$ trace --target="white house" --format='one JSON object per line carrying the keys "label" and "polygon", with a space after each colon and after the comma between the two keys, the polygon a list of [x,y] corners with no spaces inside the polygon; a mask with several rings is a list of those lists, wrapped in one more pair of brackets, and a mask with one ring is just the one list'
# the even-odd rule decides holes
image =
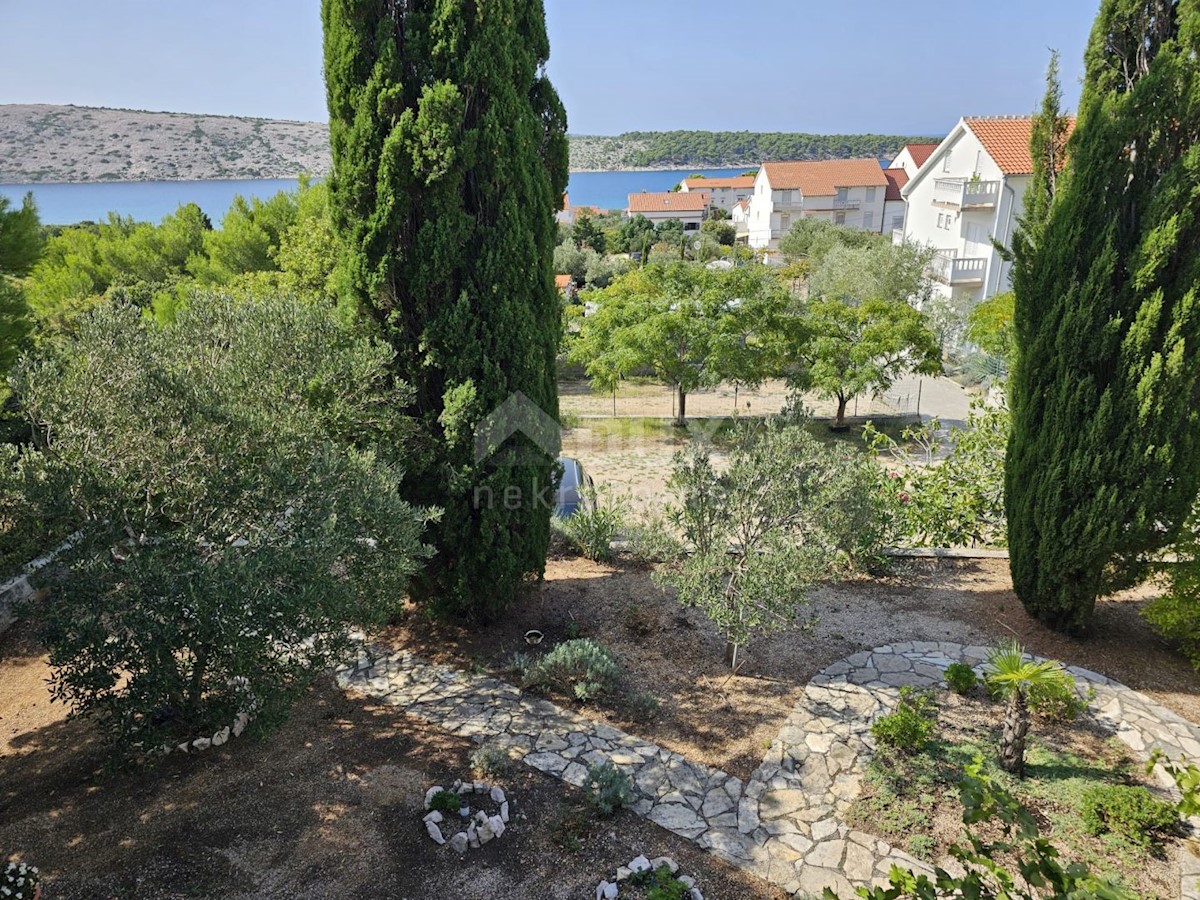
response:
{"label": "white house", "polygon": [[740,202],[749,200],[754,190],[755,179],[753,175],[719,178],[711,177],[689,178],[680,183],[680,192],[707,191],[711,196],[711,205],[732,214],[736,205]]}
{"label": "white house", "polygon": [[778,250],[779,241],[801,217],[817,218],[848,227],[877,232],[883,231],[885,196],[889,183],[876,159],[839,160],[767,163],[762,166],[756,179],[749,210],[749,246],[759,249]]}
{"label": "white house", "polygon": [[904,230],[892,233],[895,240],[903,239],[932,247],[936,252],[930,268],[937,292],[965,309],[1010,288],[1010,267],[993,245],[993,239],[1009,247],[1033,168],[1029,146],[1033,119],[1027,117],[963,118],[901,190],[907,205]]}
{"label": "white house", "polygon": [[910,178],[904,168],[884,169],[884,175],[888,182],[888,186],[885,193],[885,200],[883,216],[883,234],[893,234],[897,231],[903,231],[905,218],[906,205],[901,191]]}
{"label": "white house", "polygon": [[888,169],[900,169],[904,170],[908,179],[912,178],[920,168],[936,150],[940,144],[934,143],[906,144],[889,165]]}
{"label": "white house", "polygon": [[632,218],[638,215],[644,216],[656,225],[672,219],[677,219],[683,223],[685,231],[699,230],[708,213],[710,206],[711,196],[707,191],[651,192],[628,194],[627,217]]}
{"label": "white house", "polygon": [[749,213],[750,205],[747,200],[743,200],[736,203],[731,213],[731,222],[735,227],[737,234],[737,240],[744,243],[748,240],[749,230]]}

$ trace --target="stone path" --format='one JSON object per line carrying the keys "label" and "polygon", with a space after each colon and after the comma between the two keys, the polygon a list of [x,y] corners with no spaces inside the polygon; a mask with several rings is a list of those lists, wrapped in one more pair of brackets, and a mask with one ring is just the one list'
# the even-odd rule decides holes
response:
{"label": "stone path", "polygon": [[[858,885],[884,883],[892,865],[929,873],[930,867],[883,841],[844,825],[844,813],[860,791],[866,760],[874,750],[869,724],[894,708],[901,685],[937,686],[952,661],[980,667],[989,649],[944,642],[913,641],[882,647],[835,662],[816,675],[748,783],[664,749],[652,743],[525,694],[499,680],[427,663],[404,651],[372,659],[366,650],[336,674],[340,686],[404,708],[404,712],[463,737],[493,741],[515,752],[526,764],[580,787],[586,782],[588,765],[608,760],[630,775],[638,793],[634,811],[718,856],[792,892],[819,894],[826,886],[848,899]],[[1156,747],[1172,758],[1200,759],[1200,729],[1141,694],[1090,671],[1070,667],[1071,674],[1094,689],[1093,709],[1131,749],[1145,758]],[[1200,859],[1185,853],[1181,875],[1183,900],[1200,900]]]}

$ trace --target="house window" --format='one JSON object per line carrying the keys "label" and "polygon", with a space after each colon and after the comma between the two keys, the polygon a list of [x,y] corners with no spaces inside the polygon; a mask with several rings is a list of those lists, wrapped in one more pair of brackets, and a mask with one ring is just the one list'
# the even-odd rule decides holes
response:
{"label": "house window", "polygon": [[899,230],[903,229],[904,222],[904,218],[903,214],[893,215],[892,226],[892,230]]}
{"label": "house window", "polygon": [[944,222],[945,216],[942,212],[938,214],[937,227],[941,230],[944,226]]}
{"label": "house window", "polygon": [[869,231],[874,230],[873,219],[873,213],[869,211],[864,213],[863,220],[863,229]]}
{"label": "house window", "polygon": [[838,203],[844,203],[847,199],[848,193],[848,189],[844,187],[838,187],[836,197]]}
{"label": "house window", "polygon": [[845,225],[845,212],[836,212],[834,221],[836,225]]}
{"label": "house window", "polygon": [[948,150],[943,159],[943,173],[949,173],[951,169],[952,152]]}
{"label": "house window", "polygon": [[871,186],[866,189],[866,203],[874,203],[876,198],[876,187]]}

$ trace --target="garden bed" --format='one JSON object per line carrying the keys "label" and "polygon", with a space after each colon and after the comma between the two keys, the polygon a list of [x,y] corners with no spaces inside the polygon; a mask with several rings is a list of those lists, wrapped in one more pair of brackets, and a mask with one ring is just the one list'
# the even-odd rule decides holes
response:
{"label": "garden bed", "polygon": [[[996,752],[1004,706],[984,698],[980,689],[970,698],[939,691],[937,728],[926,749],[911,753],[880,748],[868,764],[863,793],[852,805],[848,819],[852,826],[876,835],[928,862],[945,863],[950,846],[963,841],[963,808],[956,789],[966,766],[981,758],[984,773],[1010,792],[1032,812],[1041,832],[1069,859],[1086,863],[1094,873],[1115,877],[1145,898],[1178,896],[1177,838],[1168,833],[1152,834],[1143,827],[1128,835],[1116,827],[1099,835],[1091,833],[1085,815],[1090,791],[1144,787],[1160,802],[1170,799],[1115,736],[1085,715],[1075,721],[1054,721],[1035,715],[1026,756],[1026,778],[1017,779],[1000,770]],[[987,840],[1001,839],[999,826],[989,822],[975,830]]]}

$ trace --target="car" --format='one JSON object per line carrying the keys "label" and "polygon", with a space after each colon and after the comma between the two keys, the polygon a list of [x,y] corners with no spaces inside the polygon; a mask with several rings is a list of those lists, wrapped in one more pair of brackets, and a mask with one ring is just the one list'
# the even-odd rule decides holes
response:
{"label": "car", "polygon": [[595,490],[593,480],[585,471],[579,460],[569,457],[559,457],[558,462],[562,473],[557,485],[555,515],[558,519],[567,519],[581,511],[587,512],[593,508]]}

